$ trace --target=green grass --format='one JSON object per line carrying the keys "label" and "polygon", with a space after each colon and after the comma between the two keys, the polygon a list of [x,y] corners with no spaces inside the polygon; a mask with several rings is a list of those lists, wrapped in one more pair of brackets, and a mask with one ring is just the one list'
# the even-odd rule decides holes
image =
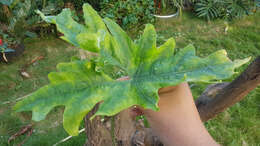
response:
{"label": "green grass", "polygon": [[[0,146],[8,145],[7,141],[9,137],[18,131],[24,126],[30,123],[34,123],[34,132],[26,142],[25,145],[28,146],[45,146],[52,145],[64,138],[68,136],[68,135],[64,130],[61,123],[62,119],[63,108],[56,108],[48,115],[47,119],[40,122],[31,122],[31,113],[21,113],[15,114],[11,109],[14,104],[13,102],[10,104],[3,104],[4,102],[9,101],[15,101],[15,99],[22,97],[36,90],[42,86],[47,84],[48,82],[47,76],[49,72],[54,71],[58,62],[62,62],[69,61],[72,55],[78,55],[77,49],[69,45],[63,41],[51,37],[51,38],[29,40],[25,41],[26,49],[23,55],[19,57],[14,60],[10,64],[0,63]],[[26,70],[30,75],[31,77],[27,79],[22,77],[19,70],[23,68],[23,66],[38,56],[44,56],[44,59],[40,60],[33,64],[29,66]],[[60,145],[80,145],[84,144],[85,140],[85,135],[81,134],[80,136],[72,138],[71,140]],[[21,142],[27,137],[22,135],[9,144],[11,145],[15,145]]]}
{"label": "green grass", "polygon": [[[69,61],[72,55],[78,55],[77,49],[58,39],[51,38],[42,38],[25,41],[26,49],[25,53],[10,64],[0,63],[0,146],[8,145],[7,141],[9,137],[18,131],[22,127],[30,123],[34,123],[34,131],[24,145],[29,146],[40,145],[45,146],[51,145],[68,136],[62,127],[62,116],[63,108],[55,108],[47,117],[47,119],[40,122],[32,122],[30,113],[14,113],[11,109],[15,102],[8,104],[1,104],[7,101],[15,101],[16,98],[22,97],[36,90],[42,86],[48,83],[47,76],[49,72],[54,71],[57,63],[62,62]],[[188,13],[184,13],[181,19],[176,18],[161,20],[157,20],[156,27],[158,34],[158,42],[160,44],[170,37],[175,37],[177,44],[177,50],[189,44],[193,44],[197,49],[198,56],[206,56],[215,51],[221,49],[227,50],[228,54],[231,59],[243,58],[251,56],[253,59],[260,54],[260,13],[238,20],[228,23],[229,29],[227,33],[224,31],[227,25],[223,20],[219,20],[208,22],[199,19]],[[248,95],[244,100],[225,111],[212,120],[205,123],[207,128],[216,141],[223,145],[235,145],[233,146],[244,145],[255,146],[260,144],[260,87]],[[37,56],[44,56],[44,58],[29,66],[26,70],[31,76],[28,80],[20,75],[19,70]],[[59,145],[83,145],[85,141],[85,135],[81,133],[78,137],[74,137],[70,140]],[[192,90],[195,98],[198,97],[208,84],[193,84]],[[16,145],[26,138],[26,136],[20,136],[9,145]],[[139,28],[130,32],[132,36],[137,37],[143,29]],[[246,65],[237,70],[237,72],[243,71],[246,67]],[[234,79],[237,75],[226,81]]]}

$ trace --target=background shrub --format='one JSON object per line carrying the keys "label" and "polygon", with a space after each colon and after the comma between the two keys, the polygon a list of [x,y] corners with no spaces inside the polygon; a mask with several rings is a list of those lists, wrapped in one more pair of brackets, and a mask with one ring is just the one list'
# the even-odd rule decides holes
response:
{"label": "background shrub", "polygon": [[240,18],[246,15],[249,15],[251,12],[256,6],[256,1],[252,0],[197,0],[199,1],[195,2],[194,9],[198,17],[202,17],[207,19],[208,20],[214,19],[217,18],[230,19],[228,20],[235,18]]}
{"label": "background shrub", "polygon": [[153,0],[144,0],[146,1],[138,0],[102,0],[100,8],[101,8],[100,14],[104,17],[108,17],[114,20],[118,23],[125,29],[131,27],[132,27],[137,24],[142,24],[147,23],[154,22],[155,18],[154,20],[153,14],[155,13],[154,2]]}
{"label": "background shrub", "polygon": [[257,10],[257,5],[260,6],[260,0],[156,0],[156,4],[154,4],[154,0],[0,0],[0,37],[4,39],[9,38],[10,42],[14,40],[23,40],[24,37],[29,36],[36,36],[34,32],[41,35],[46,33],[53,32],[53,28],[46,25],[34,11],[38,9],[42,11],[46,15],[55,15],[61,12],[62,8],[68,8],[72,9],[73,17],[76,21],[82,21],[82,5],[85,3],[89,3],[99,12],[102,17],[108,17],[114,20],[125,29],[131,29],[133,27],[138,27],[143,24],[152,23],[155,21],[153,14],[157,13],[163,15],[162,13],[175,12],[178,8],[181,17],[181,10],[184,8],[188,8],[194,12],[198,16],[210,20],[220,18],[230,20],[236,18],[240,18],[251,13],[255,10]]}

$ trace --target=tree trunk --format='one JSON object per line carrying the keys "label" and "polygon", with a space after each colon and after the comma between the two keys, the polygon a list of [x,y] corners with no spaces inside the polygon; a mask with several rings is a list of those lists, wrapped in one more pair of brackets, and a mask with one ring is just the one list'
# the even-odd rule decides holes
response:
{"label": "tree trunk", "polygon": [[[260,85],[260,55],[258,58],[254,60],[242,74],[233,81],[230,83],[222,83],[211,86],[197,99],[196,104],[198,110],[201,118],[204,122],[214,117],[221,112],[225,110],[229,107],[242,100],[245,96],[259,85]],[[214,94],[214,90],[216,90],[215,92]],[[211,93],[213,90],[213,94]]]}
{"label": "tree trunk", "polygon": [[85,131],[88,139],[86,142],[85,146],[124,146],[137,145],[139,144],[144,145],[141,143],[144,138],[142,135],[144,136],[144,132],[138,132],[138,129],[142,130],[144,127],[141,123],[143,122],[136,122],[132,115],[131,114],[131,110],[129,109],[125,110],[121,112],[117,115],[112,117],[104,117],[103,119],[99,116],[95,118],[91,121],[89,119],[96,111],[98,106],[96,106],[85,118]]}
{"label": "tree trunk", "polygon": [[[95,118],[91,123],[88,118],[97,110],[97,106],[85,117],[86,132],[88,139],[85,145],[88,146],[153,146],[163,146],[158,137],[154,134],[150,128],[145,128],[142,121],[136,121],[131,114],[130,108],[121,112],[117,115],[113,117],[107,118],[102,122],[100,117]],[[200,114],[201,119],[204,122],[212,118],[229,107],[243,99],[248,93],[257,87],[260,83],[260,57],[256,58],[242,74],[230,83],[222,83],[210,85],[196,101],[196,105]]]}
{"label": "tree trunk", "polygon": [[93,111],[89,112],[85,118],[85,129],[86,135],[88,139],[86,142],[85,146],[112,146],[113,144],[112,136],[110,135],[110,131],[109,127],[106,127],[103,123],[102,118],[99,116],[95,118],[91,121],[90,118],[97,110],[99,105],[98,104],[91,110]]}

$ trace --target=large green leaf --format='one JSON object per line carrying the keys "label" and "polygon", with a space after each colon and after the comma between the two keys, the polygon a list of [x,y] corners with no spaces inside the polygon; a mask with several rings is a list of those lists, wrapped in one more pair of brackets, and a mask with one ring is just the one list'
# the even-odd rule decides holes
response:
{"label": "large green leaf", "polygon": [[[57,65],[58,72],[53,72],[49,74],[50,84],[43,87],[35,92],[25,99],[17,103],[14,108],[17,111],[32,111],[33,115],[32,119],[38,121],[44,119],[51,109],[57,106],[65,106],[63,126],[70,135],[77,135],[80,123],[85,115],[98,103],[100,103],[99,109],[92,118],[98,115],[112,116],[127,108],[136,105],[154,110],[158,110],[158,90],[163,87],[177,85],[183,82],[189,81],[196,82],[209,82],[228,78],[234,74],[234,69],[248,62],[249,58],[232,62],[227,56],[225,50],[220,50],[212,54],[205,58],[200,58],[195,55],[195,48],[191,45],[189,45],[178,52],[174,53],[175,42],[172,37],[160,47],[156,47],[156,33],[154,27],[150,24],[146,25],[145,31],[136,45],[125,32],[114,22],[106,18],[103,22],[97,14],[88,4],[83,6],[85,14],[86,26],[80,25],[71,18],[69,10],[65,10],[57,16],[41,16],[48,22],[54,22],[67,40],[76,46],[78,45],[87,50],[97,52],[100,54],[98,61],[75,61],[67,63],[61,63]],[[118,81],[106,70],[106,66],[123,69],[125,73],[131,79],[124,81]],[[96,69],[101,67],[101,71]],[[107,26],[108,30],[104,27]]]}

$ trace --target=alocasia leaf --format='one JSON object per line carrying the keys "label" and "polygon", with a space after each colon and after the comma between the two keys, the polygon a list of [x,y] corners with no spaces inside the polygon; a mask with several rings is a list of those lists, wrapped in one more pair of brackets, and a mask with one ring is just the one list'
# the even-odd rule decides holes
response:
{"label": "alocasia leaf", "polygon": [[[79,24],[72,19],[70,11],[66,9],[60,14],[56,16],[47,16],[41,15],[44,20],[56,24],[59,31],[64,32],[64,39],[73,44],[86,50],[99,53],[99,61],[88,61],[84,60],[58,64],[57,68],[59,72],[53,72],[49,74],[50,84],[43,87],[38,90],[25,99],[17,103],[14,108],[17,111],[32,111],[33,114],[32,119],[36,121],[44,119],[51,109],[61,105],[65,106],[63,124],[66,131],[71,135],[77,135],[80,123],[86,114],[98,103],[100,103],[99,109],[93,117],[99,115],[112,116],[127,108],[136,105],[154,110],[158,110],[158,89],[167,86],[177,85],[183,82],[207,82],[229,78],[234,73],[234,69],[248,62],[249,58],[232,62],[227,56],[225,50],[220,50],[212,54],[205,58],[200,58],[195,55],[195,48],[191,45],[189,45],[178,52],[174,53],[175,41],[171,38],[161,46],[156,47],[156,32],[152,24],[146,25],[145,31],[136,45],[125,32],[115,23],[111,20],[107,18],[103,21],[93,9],[87,4],[83,5],[85,21],[85,25]],[[107,65],[114,67],[120,67],[130,79],[123,81],[118,81],[105,70]],[[102,68],[98,72],[97,68]]]}

